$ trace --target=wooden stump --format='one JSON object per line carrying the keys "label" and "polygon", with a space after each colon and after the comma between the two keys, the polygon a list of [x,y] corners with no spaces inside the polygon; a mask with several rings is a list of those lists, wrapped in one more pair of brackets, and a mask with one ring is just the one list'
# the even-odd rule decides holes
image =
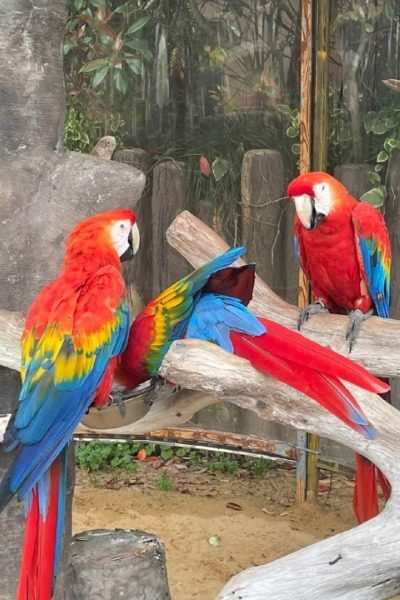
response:
{"label": "wooden stump", "polygon": [[180,212],[184,209],[186,198],[186,180],[181,168],[176,162],[166,162],[155,166],[153,173],[153,184],[151,204],[152,241],[153,273],[153,283],[152,298],[166,287],[185,275],[191,270],[187,262],[175,251],[168,246],[166,239],[166,229]]}
{"label": "wooden stump", "polygon": [[66,577],[63,600],[115,600],[119,599],[134,600],[169,600],[170,596],[165,563],[165,551],[162,542],[152,534],[139,531],[118,529],[114,530],[100,529],[78,533],[71,540],[71,558]]}
{"label": "wooden stump", "polygon": [[282,158],[280,152],[273,150],[250,150],[244,156],[242,165],[241,188],[242,210],[242,242],[248,249],[248,259],[257,262],[257,271],[267,284],[271,286],[279,295],[284,296],[286,287],[293,286],[293,282],[287,283],[294,276],[297,269],[293,251],[292,230],[293,221],[286,218],[287,202],[283,199],[284,193],[284,179]]}

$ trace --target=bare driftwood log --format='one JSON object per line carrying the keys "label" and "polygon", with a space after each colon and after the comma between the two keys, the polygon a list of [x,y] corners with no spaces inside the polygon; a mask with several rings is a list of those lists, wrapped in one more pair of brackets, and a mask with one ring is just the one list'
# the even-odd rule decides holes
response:
{"label": "bare driftwood log", "polygon": [[338,441],[368,456],[382,469],[392,484],[392,497],[382,514],[366,524],[313,545],[266,565],[248,569],[232,578],[218,595],[218,600],[279,600],[340,599],[357,600],[390,598],[400,587],[400,574],[398,568],[398,554],[400,546],[399,512],[400,484],[398,437],[400,429],[400,414],[376,395],[350,387],[371,421],[375,424],[380,434],[375,441],[367,441],[344,425],[312,401],[277,381],[271,380],[258,372],[246,361],[225,353],[220,349],[209,344],[187,340],[174,343],[161,368],[162,375],[182,386],[198,390],[217,391],[218,397],[254,411],[262,418],[293,425]]}
{"label": "bare driftwood log", "polygon": [[66,576],[66,591],[63,596],[63,600],[115,599],[119,598],[149,600],[169,600],[170,596],[165,563],[165,551],[162,542],[154,535],[139,531],[118,529],[114,530],[99,529],[79,533],[73,537],[71,544],[71,559]]}
{"label": "bare driftwood log", "polygon": [[[372,317],[363,324],[360,335],[351,353],[351,358],[379,376],[400,377],[400,323],[395,320]],[[176,218],[167,231],[167,241],[175,248],[196,268],[219,253],[224,251],[229,247],[218,235],[188,211],[184,211]],[[268,317],[292,329],[296,329],[299,309],[281,299],[257,276],[253,298],[250,307],[255,314]],[[348,322],[346,316],[332,315],[315,315],[302,328],[302,333],[343,354],[348,354],[348,345],[345,340],[345,333]],[[244,264],[239,260],[237,264]]]}

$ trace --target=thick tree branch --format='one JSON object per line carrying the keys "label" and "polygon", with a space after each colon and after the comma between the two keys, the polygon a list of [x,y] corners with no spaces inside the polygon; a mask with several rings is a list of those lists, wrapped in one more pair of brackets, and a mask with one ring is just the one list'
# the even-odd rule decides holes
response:
{"label": "thick tree branch", "polygon": [[215,390],[221,400],[226,400],[254,411],[260,418],[277,421],[310,431],[335,440],[363,453],[382,469],[392,485],[392,497],[381,515],[366,524],[299,551],[269,564],[246,570],[231,579],[220,593],[217,600],[263,600],[267,597],[271,600],[347,599],[356,600],[389,598],[399,589],[400,579],[397,556],[400,545],[399,513],[400,485],[398,434],[400,427],[400,414],[379,397],[351,386],[353,393],[379,432],[378,438],[372,441],[366,440],[344,425],[314,402],[290,388],[259,373],[248,362],[226,353],[213,345],[187,340],[174,343],[161,368],[162,375],[182,386],[207,392]]}
{"label": "thick tree branch", "polygon": [[[400,321],[372,317],[362,325],[361,332],[350,356],[354,360],[379,376],[392,377],[400,377]],[[196,268],[228,248],[227,244],[212,230],[188,211],[184,211],[176,217],[167,232],[168,243],[181,254]],[[298,308],[287,303],[276,295],[260,278],[256,277],[255,291],[250,307],[255,314],[268,317],[292,329],[297,327]],[[347,325],[347,317],[334,315],[318,315],[312,317],[308,323],[302,328],[302,332],[320,343],[344,354],[348,354],[348,345],[345,340],[345,333]]]}

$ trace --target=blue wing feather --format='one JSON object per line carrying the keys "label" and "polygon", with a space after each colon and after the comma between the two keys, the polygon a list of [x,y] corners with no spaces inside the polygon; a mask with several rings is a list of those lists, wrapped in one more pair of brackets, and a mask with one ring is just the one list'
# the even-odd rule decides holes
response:
{"label": "blue wing feather", "polygon": [[204,294],[199,300],[196,305],[186,331],[186,337],[196,339],[212,342],[217,344],[225,350],[229,352],[234,352],[230,338],[230,332],[235,331],[249,335],[258,336],[266,332],[266,328],[242,303],[239,299],[228,296],[216,294]]}

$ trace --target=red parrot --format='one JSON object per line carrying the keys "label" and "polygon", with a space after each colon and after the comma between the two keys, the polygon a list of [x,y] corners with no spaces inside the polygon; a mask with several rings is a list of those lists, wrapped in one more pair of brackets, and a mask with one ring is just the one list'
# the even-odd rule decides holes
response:
{"label": "red parrot", "polygon": [[147,305],[134,321],[131,327],[127,347],[117,360],[118,364],[115,374],[117,381],[128,388],[133,388],[151,377],[157,377],[160,366],[173,341],[186,337],[214,342],[227,351],[249,360],[254,367],[308,395],[351,427],[370,439],[377,433],[363,413],[353,396],[339,379],[343,379],[371,391],[380,392],[386,391],[388,387],[357,364],[309,340],[303,336],[267,319],[255,317],[246,306],[251,298],[254,281],[254,265],[237,268],[228,266],[245,252],[245,248],[234,248],[217,257],[169,287]]}
{"label": "red parrot", "polygon": [[75,429],[91,403],[97,388],[101,385],[110,361],[122,351],[126,345],[130,324],[130,314],[120,262],[129,258],[138,250],[139,236],[135,214],[129,210],[114,210],[87,218],[76,226],[67,239],[65,256],[60,274],[41,291],[27,313],[22,340],[22,355],[21,368],[22,386],[17,409],[9,423],[4,440],[6,452],[15,451],[14,461],[0,483],[0,512],[15,495],[27,502],[26,526],[17,596],[17,600],[50,600],[61,554],[64,514],[66,471],[66,450]]}
{"label": "red parrot", "polygon": [[[296,211],[294,226],[295,246],[300,265],[309,280],[316,302],[300,311],[299,326],[313,314],[327,309],[336,314],[349,314],[350,322],[346,337],[350,344],[350,351],[359,331],[362,322],[374,313],[384,318],[389,318],[391,250],[389,236],[383,217],[374,207],[351,196],[344,186],[332,176],[323,172],[311,172],[294,179],[288,186],[288,196],[294,200]],[[385,477],[370,461],[356,453],[356,478],[353,503],[356,516],[360,523],[380,513],[376,478],[379,478],[385,498],[390,496],[390,487]]]}

